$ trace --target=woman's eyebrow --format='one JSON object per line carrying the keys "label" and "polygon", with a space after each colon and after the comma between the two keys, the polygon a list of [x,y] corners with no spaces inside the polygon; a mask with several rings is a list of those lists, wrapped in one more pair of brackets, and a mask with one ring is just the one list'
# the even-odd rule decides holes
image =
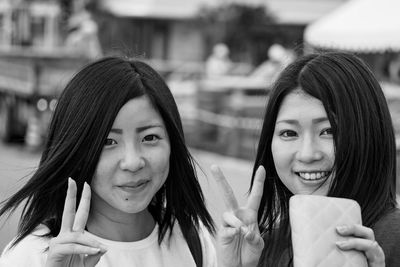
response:
{"label": "woman's eyebrow", "polygon": [[317,124],[320,123],[325,122],[330,120],[326,117],[318,117],[320,118],[316,118],[312,120],[312,122]]}
{"label": "woman's eyebrow", "polygon": [[155,128],[160,128],[164,129],[165,127],[161,124],[151,124],[143,126],[137,128],[137,131],[140,132],[144,131],[148,129]]}
{"label": "woman's eyebrow", "polygon": [[[136,128],[137,132],[141,132],[147,130],[147,129],[156,128],[160,128],[165,129],[165,127],[161,124],[152,124],[144,126],[143,126]],[[123,130],[119,128],[112,128],[110,131],[110,133],[121,134],[123,133]]]}
{"label": "woman's eyebrow", "polygon": [[280,119],[282,120],[278,120],[277,119],[276,124],[281,123],[293,124],[297,124],[299,123],[298,120],[290,119]]}
{"label": "woman's eyebrow", "polygon": [[116,128],[112,128],[110,131],[110,133],[122,134],[123,130],[122,132],[122,129]]}
{"label": "woman's eyebrow", "polygon": [[[295,124],[299,124],[299,121],[294,119],[281,119],[276,121],[276,124],[280,123]],[[312,121],[315,125],[316,124],[320,123],[325,122],[330,120],[326,117],[320,117],[312,119]]]}

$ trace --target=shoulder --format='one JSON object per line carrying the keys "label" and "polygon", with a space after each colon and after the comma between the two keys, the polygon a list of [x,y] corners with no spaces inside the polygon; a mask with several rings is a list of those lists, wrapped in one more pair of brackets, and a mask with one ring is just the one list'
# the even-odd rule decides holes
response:
{"label": "shoulder", "polygon": [[203,262],[203,266],[208,266],[212,267],[213,266],[217,266],[217,261],[216,250],[214,244],[212,235],[210,233],[206,227],[200,222],[199,225],[198,232],[202,250]]}
{"label": "shoulder", "polygon": [[[200,243],[203,260],[203,266],[211,266],[209,267],[217,266],[217,259],[216,252],[212,236],[206,227],[200,222],[198,227],[197,230]],[[179,235],[183,239],[183,235],[179,223],[176,223],[174,230],[175,234]]]}
{"label": "shoulder", "polygon": [[[196,228],[202,246],[204,245],[213,244],[213,238],[211,234],[205,226],[200,222],[199,223],[199,227]],[[183,238],[182,228],[178,222],[176,222],[173,229],[172,236],[179,236]]]}
{"label": "shoulder", "polygon": [[203,250],[205,250],[211,252],[215,252],[214,241],[213,243],[214,238],[213,237],[205,226],[200,222],[199,228],[198,230],[200,241],[202,245]]}
{"label": "shoulder", "polygon": [[200,240],[205,243],[212,243],[212,240],[213,238],[209,230],[200,222],[199,223],[198,231],[200,239]]}
{"label": "shoulder", "polygon": [[394,208],[383,216],[377,221],[373,227],[374,230],[376,235],[388,234],[393,235],[400,235],[400,209],[396,208]]}
{"label": "shoulder", "polygon": [[30,234],[23,239],[14,246],[11,247],[12,241],[7,245],[2,254],[0,258],[0,266],[19,266],[23,267],[26,266],[33,267],[40,266],[44,266],[46,259],[47,254],[47,250],[50,238],[44,237],[42,236],[48,233],[48,228],[42,225],[37,228]]}
{"label": "shoulder", "polygon": [[291,253],[292,248],[291,247],[291,237],[290,233],[282,228],[276,228],[270,232],[266,232],[262,235],[264,242],[265,246],[262,253],[260,260],[265,266],[291,266],[290,262],[291,262],[292,258]]}
{"label": "shoulder", "polygon": [[382,248],[385,254],[386,262],[386,266],[400,266],[400,209],[395,208],[383,216],[373,227],[375,238]]}

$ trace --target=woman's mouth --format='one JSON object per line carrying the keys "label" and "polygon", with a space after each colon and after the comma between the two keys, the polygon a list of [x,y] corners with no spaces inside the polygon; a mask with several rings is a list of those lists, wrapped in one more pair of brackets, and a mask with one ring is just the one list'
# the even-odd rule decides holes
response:
{"label": "woman's mouth", "polygon": [[326,179],[330,174],[332,172],[328,171],[314,171],[312,172],[295,172],[295,174],[299,176],[302,179],[308,181],[317,181]]}
{"label": "woman's mouth", "polygon": [[146,186],[149,182],[149,180],[139,180],[141,181],[129,183],[117,186],[121,189],[125,191],[136,191],[140,190]]}

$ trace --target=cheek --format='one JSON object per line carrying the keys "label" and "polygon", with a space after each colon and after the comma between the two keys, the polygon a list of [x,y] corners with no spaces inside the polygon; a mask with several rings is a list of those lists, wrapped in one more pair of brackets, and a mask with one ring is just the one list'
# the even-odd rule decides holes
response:
{"label": "cheek", "polygon": [[328,142],[327,141],[324,145],[323,143],[323,149],[324,153],[329,161],[333,164],[335,160],[335,152],[333,140],[332,140]]}
{"label": "cheek", "polygon": [[289,152],[288,148],[283,145],[280,141],[275,138],[273,138],[271,145],[271,151],[275,167],[278,173],[279,171],[279,169],[284,168],[287,163],[287,160]]}
{"label": "cheek", "polygon": [[271,145],[271,151],[275,168],[277,174],[279,178],[283,183],[286,187],[290,188],[291,174],[291,166],[292,158],[290,150],[290,147],[286,146],[279,140],[273,139]]}
{"label": "cheek", "polygon": [[153,163],[153,171],[157,172],[158,175],[165,181],[165,180],[168,175],[170,167],[170,150],[168,149],[164,149],[164,150],[154,154],[151,160]]}
{"label": "cheek", "polygon": [[158,158],[155,170],[162,176],[166,178],[166,176],[168,176],[170,166],[169,157]]}
{"label": "cheek", "polygon": [[104,182],[108,180],[103,177],[111,177],[114,168],[112,160],[106,157],[101,156],[99,161],[96,167],[96,169],[90,185],[91,186],[93,190],[95,190],[101,186]]}
{"label": "cheek", "polygon": [[169,162],[169,157],[165,158],[167,159],[163,158],[162,161],[160,158],[157,165],[153,165],[153,177],[156,178],[154,181],[157,188],[157,191],[164,185],[167,179],[169,172],[170,166]]}
{"label": "cheek", "polygon": [[97,194],[99,194],[99,192],[101,187],[101,183],[100,179],[101,180],[97,174],[96,172],[95,175],[94,175],[90,184],[90,187],[91,191]]}

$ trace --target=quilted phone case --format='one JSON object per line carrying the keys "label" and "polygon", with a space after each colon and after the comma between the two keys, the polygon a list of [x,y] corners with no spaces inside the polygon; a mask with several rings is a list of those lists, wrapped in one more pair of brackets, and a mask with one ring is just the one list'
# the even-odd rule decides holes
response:
{"label": "quilted phone case", "polygon": [[338,248],[335,243],[339,241],[347,239],[336,233],[336,226],[347,224],[362,224],[360,207],[356,201],[348,199],[311,195],[295,195],[290,198],[289,207],[289,213],[292,235],[293,257],[293,267],[367,267],[368,265],[365,257],[363,253],[355,251],[343,251]]}

